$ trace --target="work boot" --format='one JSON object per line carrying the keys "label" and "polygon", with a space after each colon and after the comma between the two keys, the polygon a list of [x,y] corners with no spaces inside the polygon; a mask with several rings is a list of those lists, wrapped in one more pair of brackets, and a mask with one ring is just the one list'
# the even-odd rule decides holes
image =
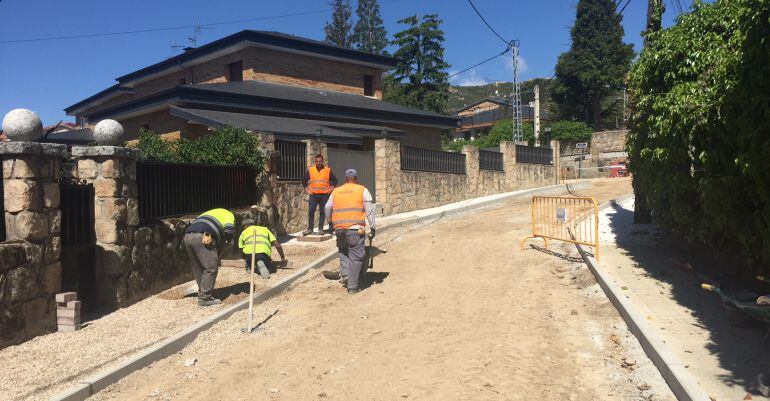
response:
{"label": "work boot", "polygon": [[266,280],[270,278],[270,273],[267,267],[263,261],[258,261],[257,264],[258,270],[261,277]]}
{"label": "work boot", "polygon": [[348,294],[355,294],[359,292],[361,290],[357,289],[349,289],[347,290]]}
{"label": "work boot", "polygon": [[201,306],[205,307],[217,305],[221,304],[223,302],[220,300],[215,298],[211,298],[206,300],[202,299],[198,299],[198,305]]}
{"label": "work boot", "polygon": [[346,287],[348,283],[348,278],[346,276],[342,276],[339,281],[342,285]]}
{"label": "work boot", "polygon": [[313,231],[310,229],[303,231],[302,234],[303,236],[307,236],[311,234],[312,234]]}

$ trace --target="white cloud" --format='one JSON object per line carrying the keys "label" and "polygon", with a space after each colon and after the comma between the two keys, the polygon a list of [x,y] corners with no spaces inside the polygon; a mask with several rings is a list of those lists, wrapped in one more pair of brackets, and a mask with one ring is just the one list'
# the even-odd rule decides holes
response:
{"label": "white cloud", "polygon": [[[451,78],[450,81],[451,84],[457,86],[477,86],[489,84],[489,80],[480,76],[475,68],[471,70],[457,76]],[[455,73],[453,70],[450,74],[451,75]]]}

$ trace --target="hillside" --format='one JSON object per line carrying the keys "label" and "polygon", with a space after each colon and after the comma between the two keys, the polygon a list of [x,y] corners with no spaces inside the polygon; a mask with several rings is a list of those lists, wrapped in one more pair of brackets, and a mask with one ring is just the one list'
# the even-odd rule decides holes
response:
{"label": "hillside", "polygon": [[[495,96],[507,97],[511,95],[512,87],[511,82],[496,82],[485,85],[479,86],[450,86],[450,95],[448,107],[448,111],[452,112],[464,106],[486,97]],[[535,84],[540,85],[540,92],[541,106],[544,110],[548,110],[551,102],[550,97],[550,88],[553,80],[549,79],[538,78],[522,82],[522,104],[527,104],[534,99],[534,93],[533,89]]]}

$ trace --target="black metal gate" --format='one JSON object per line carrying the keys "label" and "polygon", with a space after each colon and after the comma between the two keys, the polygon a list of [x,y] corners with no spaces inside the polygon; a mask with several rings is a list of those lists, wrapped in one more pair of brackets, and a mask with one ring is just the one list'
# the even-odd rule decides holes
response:
{"label": "black metal gate", "polygon": [[370,192],[376,202],[375,181],[375,172],[374,151],[362,151],[333,148],[328,148],[328,163],[337,178],[340,181],[338,185],[344,184],[344,176],[347,169],[353,168],[357,170],[358,174],[358,183],[365,186]]}
{"label": "black metal gate", "polygon": [[60,179],[61,237],[62,291],[74,291],[79,293],[79,298],[83,303],[83,308],[88,311],[93,309],[96,305],[95,256],[94,209],[94,186],[74,179],[67,171],[66,166],[62,166],[62,177]]}

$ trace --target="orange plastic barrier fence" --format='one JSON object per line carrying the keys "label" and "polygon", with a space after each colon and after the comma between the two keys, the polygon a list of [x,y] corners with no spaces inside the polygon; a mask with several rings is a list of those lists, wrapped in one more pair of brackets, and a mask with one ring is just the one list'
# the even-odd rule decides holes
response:
{"label": "orange plastic barrier fence", "polygon": [[600,256],[599,249],[598,206],[595,199],[591,197],[567,197],[545,196],[533,196],[532,201],[532,234],[522,239],[519,246],[523,249],[527,240],[533,238],[542,238],[545,243],[545,248],[548,249],[548,240],[550,239],[591,246],[595,247],[595,256],[598,261]]}

